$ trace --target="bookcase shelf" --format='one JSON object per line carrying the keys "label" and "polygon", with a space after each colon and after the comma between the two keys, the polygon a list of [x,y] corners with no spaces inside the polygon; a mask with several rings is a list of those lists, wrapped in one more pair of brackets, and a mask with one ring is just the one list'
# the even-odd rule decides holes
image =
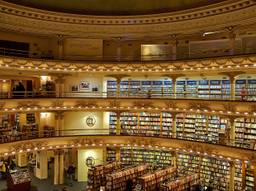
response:
{"label": "bookcase shelf", "polygon": [[179,175],[183,175],[189,172],[192,173],[199,173],[201,181],[205,186],[209,186],[214,187],[212,188],[222,191],[220,190],[226,191],[229,187],[229,174],[230,166],[229,162],[228,162],[224,160],[219,160],[215,158],[211,157],[206,157],[208,156],[202,157],[195,155],[183,154],[179,153],[177,158],[178,168]]}
{"label": "bookcase shelf", "polygon": [[236,119],[235,122],[236,145],[240,147],[247,148],[253,148],[256,142],[256,118],[238,118],[240,119]]}
{"label": "bookcase shelf", "polygon": [[[147,96],[149,91],[151,92],[152,96],[157,95],[170,96],[172,93],[172,81],[168,80],[132,80],[128,81],[121,81],[120,86],[120,95],[123,96]],[[116,94],[117,86],[117,82],[115,81],[107,81],[107,88],[108,96],[115,96]]]}
{"label": "bookcase shelf", "polygon": [[256,100],[256,79],[239,79],[237,80],[236,81],[235,86],[235,91],[236,99],[241,99],[241,95],[240,94],[243,87],[246,89],[247,93],[246,99],[249,100]]}
{"label": "bookcase shelf", "polygon": [[243,182],[242,173],[242,163],[237,161],[234,163],[235,171],[235,178],[234,182],[235,180],[234,189],[236,191],[241,191],[243,189],[242,180]]}
{"label": "bookcase shelf", "polygon": [[135,184],[137,182],[137,178],[148,172],[148,169],[149,165],[138,165],[138,166],[126,168],[127,169],[122,169],[119,171],[117,171],[107,175],[106,178],[107,183],[106,184],[106,191],[124,191],[126,188],[127,181],[130,180]]}
{"label": "bookcase shelf", "polygon": [[101,186],[106,186],[106,176],[114,171],[115,171],[121,168],[121,163],[117,162],[109,162],[104,164],[103,164],[92,167],[88,170],[88,181],[86,190],[89,191],[95,191],[99,190]]}
{"label": "bookcase shelf", "polygon": [[177,175],[176,174],[176,170],[178,170],[174,167],[166,167],[166,168],[150,172],[142,176],[138,179],[138,183],[143,191],[154,191],[160,189],[161,184],[167,181],[170,181],[175,179]]}
{"label": "bookcase shelf", "polygon": [[179,178],[175,180],[162,185],[161,189],[159,190],[164,191],[180,191],[191,190],[193,186],[197,185],[199,182],[199,174],[190,174]]}
{"label": "bookcase shelf", "polygon": [[255,179],[254,181],[254,173],[252,167],[250,163],[247,163],[246,166],[246,176],[245,180],[246,184],[246,191],[253,191],[255,190],[254,183]]}
{"label": "bookcase shelf", "polygon": [[176,116],[176,118],[177,138],[200,141],[206,142],[217,143],[220,141],[220,133],[224,134],[226,129],[228,125],[228,120],[217,116],[195,115],[197,114],[180,114]]}
{"label": "bookcase shelf", "polygon": [[[121,129],[121,134],[128,135],[136,135],[157,136],[171,136],[172,134],[172,117],[171,113],[161,112],[163,113],[151,113],[145,112],[137,113],[127,112],[123,112],[120,117]],[[109,126],[111,135],[116,133],[117,118],[115,113],[110,113]]]}

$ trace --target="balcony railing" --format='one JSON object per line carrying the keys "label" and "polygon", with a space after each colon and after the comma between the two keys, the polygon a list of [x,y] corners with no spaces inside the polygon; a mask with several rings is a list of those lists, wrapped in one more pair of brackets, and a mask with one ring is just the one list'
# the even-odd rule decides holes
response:
{"label": "balcony railing", "polygon": [[[254,50],[250,50],[250,52],[246,51],[242,51],[236,52],[235,53],[231,55],[229,50],[221,53],[222,54],[205,54],[201,51],[197,51],[182,53],[182,57],[178,54],[176,55],[170,54],[148,55],[123,55],[119,56],[115,55],[88,55],[90,56],[82,55],[78,55],[66,56],[65,55],[63,59],[60,60],[89,61],[107,61],[105,62],[112,61],[122,62],[131,61],[159,61],[180,60],[194,59],[205,58],[211,58],[227,56],[234,56],[243,55],[254,54],[256,53],[256,49]],[[40,55],[35,55],[33,54],[29,51],[20,50],[16,49],[12,49],[1,47],[0,48],[0,55],[7,56],[23,57],[28,58],[49,59],[54,59],[58,60],[60,58],[57,58],[51,53]]]}
{"label": "balcony railing", "polygon": [[[51,130],[37,131],[21,132],[14,130],[10,132],[5,132],[1,131],[0,134],[0,143],[8,143],[18,141],[26,140],[30,140],[40,138],[60,137],[75,136],[84,136],[88,135],[92,136],[101,135],[109,135],[113,136],[118,135],[109,129],[71,129],[69,130]],[[171,132],[166,132],[162,134],[159,132],[155,131],[155,133],[146,133],[148,134],[143,133],[127,134],[129,133],[122,131],[119,136],[129,136],[150,137],[154,137],[165,138],[181,140],[191,141],[202,142],[221,145],[248,149],[252,150],[256,150],[256,140],[244,141],[240,140],[222,139],[215,141],[205,140],[189,139],[177,138],[173,138],[171,134]]]}
{"label": "balcony railing", "polygon": [[[116,92],[66,92],[61,95],[57,96],[57,93],[54,91],[16,91],[6,92],[0,91],[0,99],[13,99],[36,98],[83,98],[87,97],[88,98],[137,98],[137,99],[141,98],[146,99],[155,98],[162,99],[160,98],[171,99],[191,99],[214,100],[231,100],[231,96],[228,94],[205,94],[185,93],[187,92],[172,94],[174,93],[156,92],[151,92],[139,91],[130,93],[128,92],[121,92],[118,96]],[[238,94],[236,94],[234,100],[249,101],[256,101],[256,94],[249,94],[245,96],[242,96]]]}

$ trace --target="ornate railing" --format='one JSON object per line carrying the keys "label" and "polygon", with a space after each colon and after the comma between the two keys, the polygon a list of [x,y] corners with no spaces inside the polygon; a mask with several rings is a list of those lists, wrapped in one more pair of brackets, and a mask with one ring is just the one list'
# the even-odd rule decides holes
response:
{"label": "ornate railing", "polygon": [[[0,131],[0,143],[8,143],[18,141],[35,139],[40,138],[58,137],[75,136],[81,136],[88,135],[92,136],[101,135],[109,135],[113,136],[117,135],[117,134],[109,129],[97,129],[91,128],[93,129],[81,129],[59,130],[46,130],[38,131],[22,132],[14,130],[10,132],[11,131]],[[124,131],[121,131],[119,136],[121,135],[125,136],[152,137],[156,137],[174,139],[198,142],[202,142],[207,143],[233,147],[254,150],[256,150],[256,140],[245,141],[237,140],[225,139],[221,138],[217,141],[211,141],[207,139],[203,140],[179,138],[172,137],[171,132],[166,132],[163,134],[159,133],[161,132],[150,133],[152,134],[138,133],[130,134]]]}

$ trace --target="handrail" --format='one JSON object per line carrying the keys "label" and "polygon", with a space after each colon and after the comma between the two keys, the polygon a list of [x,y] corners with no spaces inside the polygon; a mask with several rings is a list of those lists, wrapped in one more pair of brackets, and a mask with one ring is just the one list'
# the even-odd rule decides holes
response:
{"label": "handrail", "polygon": [[[17,141],[37,139],[38,138],[63,137],[68,136],[69,136],[96,135],[108,135],[113,136],[117,135],[117,133],[110,129],[101,129],[94,128],[90,129],[79,129],[59,130],[52,129],[52,130],[30,131],[20,131],[12,130],[11,132],[7,131],[6,132],[0,131],[0,143],[9,143]],[[204,141],[195,139],[186,139],[179,137],[172,137],[171,132],[162,134],[158,131],[155,131],[155,134],[136,133],[130,134],[126,133],[125,131],[121,131],[120,135],[129,136],[157,137],[174,139],[188,141],[193,141],[207,143],[212,144],[216,144],[220,145],[246,149],[252,150],[256,150],[256,142],[255,140],[247,141],[243,141],[235,139],[236,140],[228,139],[221,139],[217,141],[213,141],[207,140]]]}
{"label": "handrail", "polygon": [[[85,98],[83,97],[92,98],[154,98],[181,99],[190,99],[213,100],[232,100],[232,99],[230,94],[210,94],[204,93],[206,94],[201,94],[187,93],[187,92],[172,94],[174,93],[158,92],[153,92],[151,91],[150,93],[145,91],[127,92],[120,92],[119,96],[115,91],[103,92],[96,91],[94,92],[65,92],[61,95],[57,95],[57,91],[8,91],[6,92],[0,91],[0,99],[11,99],[20,98],[18,99],[27,98]],[[242,96],[238,94],[236,94],[234,98],[234,100],[250,101],[255,101],[256,99],[256,94],[250,94],[242,98]]]}
{"label": "handrail", "polygon": [[[182,54],[182,56],[180,59],[179,55],[175,55],[171,53],[167,54],[151,55],[123,55],[119,56],[115,55],[76,55],[66,56],[65,55],[63,59],[56,58],[52,53],[47,53],[40,55],[33,55],[30,51],[0,47],[0,55],[9,56],[13,56],[29,58],[34,58],[51,59],[62,60],[87,61],[107,61],[105,62],[112,61],[122,62],[129,61],[163,61],[178,60],[195,59],[210,58],[214,58],[226,56],[231,56],[229,51],[223,53],[218,55],[202,55],[202,51],[194,51],[189,53],[189,52]],[[241,51],[232,55],[233,56],[252,54],[256,54],[256,50],[253,51],[249,52],[244,51],[246,52]]]}

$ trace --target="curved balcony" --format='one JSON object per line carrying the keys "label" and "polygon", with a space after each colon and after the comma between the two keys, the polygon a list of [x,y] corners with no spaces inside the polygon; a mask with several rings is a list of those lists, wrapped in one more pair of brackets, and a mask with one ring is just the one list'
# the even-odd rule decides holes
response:
{"label": "curved balcony", "polygon": [[[13,133],[6,135],[0,135],[1,144],[0,148],[4,148],[6,144],[8,148],[8,146],[12,145],[18,145],[21,143],[19,142],[31,144],[29,142],[39,142],[43,141],[45,146],[53,143],[55,146],[54,139],[58,144],[58,140],[66,139],[68,140],[71,138],[76,140],[78,145],[81,138],[96,137],[104,137],[110,140],[113,138],[113,140],[118,141],[116,144],[128,144],[127,141],[132,145],[142,141],[143,140],[147,142],[147,144],[166,146],[161,144],[163,143],[168,144],[168,147],[183,149],[197,149],[203,146],[207,146],[213,148],[210,150],[215,150],[214,147],[226,148],[226,150],[230,149],[229,153],[232,153],[232,150],[239,150],[239,152],[244,152],[253,153],[256,148],[256,141],[244,142],[236,140],[226,139],[222,139],[217,142],[212,142],[209,140],[202,141],[194,139],[189,140],[180,138],[172,138],[170,133],[161,134],[146,133],[148,134],[140,133],[129,135],[126,131],[121,131],[121,134],[116,134],[110,133],[109,129],[74,129],[70,130],[49,130],[28,132],[24,132],[14,131]],[[99,144],[105,141],[98,139],[96,140],[100,142],[94,142],[94,144],[99,146]],[[0,153],[1,154],[8,152],[4,149]],[[232,156],[236,156],[236,153],[233,153]],[[115,142],[109,142],[114,144]],[[243,146],[247,145],[246,148]],[[48,140],[50,141],[48,144]],[[92,143],[91,141],[88,142]]]}
{"label": "curved balcony", "polygon": [[[193,54],[188,53],[182,54],[182,57],[170,53],[170,54],[147,55],[123,55],[119,56],[111,55],[93,55],[89,56],[81,55],[72,55],[72,58],[66,57],[68,58],[62,59],[56,58],[56,56],[49,54],[42,55],[39,57],[33,56],[30,51],[26,51],[17,49],[12,49],[8,48],[0,47],[0,55],[5,56],[20,57],[27,58],[31,58],[47,60],[52,60],[59,61],[63,60],[78,61],[84,61],[91,62],[89,61],[110,62],[128,62],[132,61],[139,62],[165,61],[183,61],[196,59],[219,58],[223,57],[240,56],[251,55],[256,54],[256,50],[251,50],[250,52],[246,51],[242,51],[236,52],[231,54],[229,49],[227,47],[226,51],[222,52],[222,53],[217,55],[211,54],[204,54],[203,55],[201,51],[193,51]],[[219,50],[215,50],[216,53]]]}

